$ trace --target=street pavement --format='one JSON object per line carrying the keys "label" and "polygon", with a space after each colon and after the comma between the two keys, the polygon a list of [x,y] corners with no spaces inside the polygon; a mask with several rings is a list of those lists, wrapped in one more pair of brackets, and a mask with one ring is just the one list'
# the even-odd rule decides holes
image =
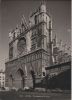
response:
{"label": "street pavement", "polygon": [[7,92],[2,91],[4,92],[0,92],[0,100],[71,100],[71,97],[70,93],[56,93],[46,92],[48,93],[42,92],[17,92],[13,91]]}

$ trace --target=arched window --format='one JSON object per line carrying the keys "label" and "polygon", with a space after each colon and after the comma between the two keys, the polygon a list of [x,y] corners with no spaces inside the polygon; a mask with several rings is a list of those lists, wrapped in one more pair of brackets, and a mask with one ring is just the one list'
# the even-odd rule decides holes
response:
{"label": "arched window", "polygon": [[43,72],[43,76],[45,76],[45,72]]}
{"label": "arched window", "polygon": [[17,49],[18,49],[20,55],[22,52],[26,52],[26,40],[23,36],[22,38],[20,38],[17,45]]}
{"label": "arched window", "polygon": [[35,15],[35,24],[37,24],[37,15]]}
{"label": "arched window", "polygon": [[12,74],[11,73],[9,77],[10,81],[9,79],[10,85],[10,87],[14,87],[13,86],[14,79]]}
{"label": "arched window", "polygon": [[33,84],[33,88],[35,88],[35,74],[34,70],[32,70],[30,71],[32,78]]}

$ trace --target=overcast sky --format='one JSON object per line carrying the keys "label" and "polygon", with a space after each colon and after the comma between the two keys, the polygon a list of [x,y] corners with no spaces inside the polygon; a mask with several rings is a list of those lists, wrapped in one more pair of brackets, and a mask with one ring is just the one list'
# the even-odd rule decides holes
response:
{"label": "overcast sky", "polygon": [[[35,8],[36,10],[39,6],[41,2],[41,0],[14,0],[16,1],[12,0],[6,0],[1,3],[0,23],[1,21],[0,26],[1,26],[0,29],[0,69],[4,69],[5,67],[5,59],[9,58],[8,57],[8,51],[9,53],[8,46],[8,34],[10,31],[10,30],[15,28],[17,24],[20,24],[21,18],[24,13],[24,15],[28,23],[28,19],[31,13],[35,11]],[[71,25],[71,4],[69,0],[57,0],[59,1],[55,0],[48,0],[47,2],[46,0],[47,11],[48,15],[49,13],[52,18],[53,22],[53,37],[55,33],[56,34],[59,41],[60,38],[65,44],[66,42],[68,46],[70,45],[71,35],[70,31],[71,27],[70,29]]]}

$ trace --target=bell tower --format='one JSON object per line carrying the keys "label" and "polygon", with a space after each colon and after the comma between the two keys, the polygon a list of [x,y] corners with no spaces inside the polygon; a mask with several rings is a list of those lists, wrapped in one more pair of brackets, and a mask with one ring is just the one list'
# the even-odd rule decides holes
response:
{"label": "bell tower", "polygon": [[42,78],[45,74],[45,67],[49,66],[53,64],[52,55],[52,22],[51,17],[47,14],[46,7],[46,6],[43,2],[36,11],[36,12],[32,14],[30,22],[31,27],[33,28],[31,37],[31,41],[32,45],[31,46],[31,50],[35,50],[33,51],[38,50],[42,51],[41,52],[42,57],[41,60],[41,66],[40,66]]}
{"label": "bell tower", "polygon": [[39,49],[40,48],[45,50],[48,51],[48,47],[46,46],[50,43],[50,39],[48,38],[52,38],[52,32],[49,31],[51,31],[50,28],[51,27],[52,29],[52,22],[50,17],[47,13],[46,10],[46,6],[43,2],[43,4],[41,4],[39,8],[36,10],[36,12],[31,15],[30,20],[30,26],[33,27],[31,39],[32,43],[32,50]]}

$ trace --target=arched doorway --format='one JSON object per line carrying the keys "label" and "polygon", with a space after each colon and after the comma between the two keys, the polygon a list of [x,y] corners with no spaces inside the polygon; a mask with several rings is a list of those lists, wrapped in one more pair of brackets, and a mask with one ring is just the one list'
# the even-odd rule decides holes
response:
{"label": "arched doorway", "polygon": [[23,70],[20,68],[17,70],[16,76],[15,74],[16,86],[18,88],[24,88],[25,83],[24,74]]}
{"label": "arched doorway", "polygon": [[32,69],[30,72],[32,77],[33,85],[33,90],[35,87],[35,79],[36,81],[35,77],[35,73]]}
{"label": "arched doorway", "polygon": [[14,79],[12,74],[10,74],[9,77],[9,87],[12,88],[13,86]]}

